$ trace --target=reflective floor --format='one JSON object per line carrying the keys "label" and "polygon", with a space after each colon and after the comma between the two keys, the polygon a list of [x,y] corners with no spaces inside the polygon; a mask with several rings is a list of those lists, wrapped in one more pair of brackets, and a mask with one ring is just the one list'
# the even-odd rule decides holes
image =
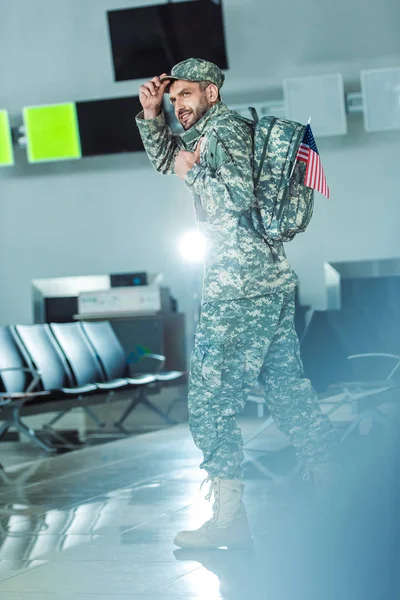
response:
{"label": "reflective floor", "polygon": [[[258,463],[247,463],[245,498],[254,539],[253,548],[245,552],[224,550],[196,552],[180,550],[172,543],[177,530],[200,526],[209,516],[212,508],[198,488],[205,475],[199,469],[200,455],[190,439],[186,424],[30,463],[0,473],[0,600],[43,600],[49,598],[64,600],[97,598],[168,599],[290,600],[371,598],[375,600],[397,598],[399,561],[398,533],[399,497],[397,486],[399,478],[398,443],[397,435],[378,428],[367,435],[355,435],[340,449],[347,464],[345,498],[332,496],[322,503],[316,500],[312,478],[303,477],[301,473],[286,477],[295,464],[294,455],[283,437],[272,428],[256,441],[248,457],[258,456]],[[257,425],[255,421],[242,423],[246,432]],[[268,478],[267,472],[279,475]]]}

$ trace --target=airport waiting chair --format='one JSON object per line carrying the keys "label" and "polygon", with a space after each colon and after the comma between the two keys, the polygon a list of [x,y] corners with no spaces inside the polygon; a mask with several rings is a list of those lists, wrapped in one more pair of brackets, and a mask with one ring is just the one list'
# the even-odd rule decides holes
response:
{"label": "airport waiting chair", "polygon": [[379,352],[375,353],[366,353],[348,356],[347,359],[352,362],[363,361],[371,362],[371,371],[373,371],[373,362],[385,360],[387,364],[386,372],[384,377],[367,381],[347,381],[331,385],[327,392],[320,396],[320,405],[332,405],[327,412],[329,416],[345,405],[350,405],[354,418],[339,438],[343,441],[365,420],[378,423],[389,430],[393,429],[391,420],[387,418],[381,408],[385,403],[393,402],[398,394],[400,383],[398,376],[400,372],[400,356],[388,353]]}
{"label": "airport waiting chair", "polygon": [[157,380],[155,374],[144,373],[131,376],[125,359],[121,354],[118,340],[109,335],[105,339],[98,335],[92,335],[93,339],[98,343],[96,347],[86,335],[81,323],[54,323],[49,326],[69,363],[77,381],[90,379],[96,381],[99,389],[107,390],[112,393],[117,390],[122,390],[126,389],[133,390],[134,394],[128,406],[115,424],[121,431],[126,432],[122,425],[127,417],[138,404],[143,404],[164,418],[168,423],[173,424],[170,419],[147,399],[145,391],[148,385],[155,384]]}
{"label": "airport waiting chair", "polygon": [[[37,324],[35,325],[17,325],[11,328],[26,362],[40,373],[40,381],[41,389],[50,393],[52,399],[58,407],[56,416],[44,426],[47,430],[51,430],[54,425],[69,412],[75,408],[80,408],[100,427],[105,426],[91,408],[91,405],[101,404],[107,400],[107,395],[101,393],[95,381],[83,377],[77,381],[68,362],[59,347],[51,332],[48,324]],[[66,401],[61,405],[62,400]]]}
{"label": "airport waiting chair", "polygon": [[[396,412],[400,406],[399,398],[400,376],[400,313],[392,313],[383,310],[382,314],[375,314],[371,322],[366,322],[366,326],[373,328],[371,335],[371,346],[376,348],[377,352],[358,352],[345,357],[346,367],[342,370],[348,376],[343,380],[330,384],[327,390],[319,395],[320,405],[329,416],[346,406],[350,407],[351,420],[345,426],[339,437],[342,442],[364,422],[377,423],[390,431],[394,430],[392,419],[387,416],[382,408],[386,404],[392,404]],[[248,445],[275,423],[271,417],[269,417],[245,439],[245,448],[249,451]],[[273,479],[278,479],[270,470],[266,471],[262,464],[259,469]],[[250,458],[249,462],[257,462]]]}
{"label": "airport waiting chair", "polygon": [[56,416],[45,425],[46,429],[50,429],[72,409],[79,407],[94,421],[98,428],[104,427],[105,423],[100,420],[90,406],[107,403],[112,399],[114,391],[123,387],[124,383],[119,381],[106,384],[100,368],[94,357],[90,355],[90,349],[84,354],[78,355],[78,361],[68,361],[61,349],[48,324],[40,324],[27,326],[16,326],[15,330],[21,343],[27,354],[27,361],[29,357],[40,372],[43,389],[52,393],[58,400],[70,398],[72,402],[64,403],[62,410],[58,410]]}
{"label": "airport waiting chair", "polygon": [[0,391],[11,393],[29,392],[37,388],[40,381],[40,377],[37,371],[24,360],[20,350],[16,344],[13,334],[9,327],[5,326],[0,326],[0,368],[1,372],[3,389]]}
{"label": "airport waiting chair", "polygon": [[[129,365],[122,346],[109,321],[83,321],[81,324],[84,332],[91,343],[101,362],[105,371],[109,377],[116,376],[121,373],[125,376],[129,375]],[[162,383],[174,381],[183,377],[185,373],[181,371],[174,370],[164,371],[166,359],[164,355],[150,353],[142,356],[140,360],[141,372],[145,373],[149,372],[155,376],[157,381]]]}
{"label": "airport waiting chair", "polygon": [[[49,325],[16,326],[18,334],[41,373],[45,390],[52,390],[57,386],[57,391],[61,388],[62,393],[73,394],[77,392],[80,403],[85,413],[95,422],[98,427],[106,426],[97,416],[88,404],[96,404],[107,403],[114,398],[116,392],[126,390],[134,393],[134,398],[139,397],[141,389],[155,382],[155,377],[148,375],[139,375],[129,379],[117,377],[106,378],[98,359],[87,340],[79,323],[58,323]],[[46,426],[51,427],[74,407],[70,406],[58,413]],[[66,382],[60,385],[62,372],[66,373]],[[89,402],[84,401],[89,394],[95,398],[89,398]]]}
{"label": "airport waiting chair", "polygon": [[[0,423],[2,420],[2,412],[4,408],[5,407],[10,405],[11,403],[11,399],[7,398],[1,398],[0,396]],[[4,472],[4,468],[1,462],[0,464],[0,479]]]}
{"label": "airport waiting chair", "polygon": [[[331,405],[327,413],[332,414],[345,405],[349,405],[353,419],[347,426],[341,437],[343,441],[365,420],[378,423],[389,429],[393,429],[391,420],[387,418],[381,407],[385,404],[392,403],[396,409],[398,404],[398,388],[400,384],[400,313],[383,307],[381,310],[369,311],[361,311],[358,319],[363,319],[362,323],[363,327],[358,326],[353,333],[352,344],[347,337],[347,342],[352,351],[344,360],[345,365],[343,369],[344,376],[340,381],[331,382],[326,392],[320,395],[321,405]],[[367,341],[362,344],[360,329]],[[353,311],[353,318],[357,314]]]}
{"label": "airport waiting chair", "polygon": [[[124,377],[131,381],[129,366],[123,349],[111,325],[108,321],[89,321],[81,323],[82,329],[98,357],[104,372],[108,379],[115,377]],[[157,354],[147,354],[142,358],[141,363],[142,369],[151,373],[159,383],[171,382],[181,379],[185,374],[180,371],[163,371],[165,360],[164,356]],[[174,424],[170,417],[151,402],[147,397],[143,388],[139,397],[132,400],[116,424],[121,429],[125,420],[139,403],[146,405],[148,408],[160,416],[169,424]]]}
{"label": "airport waiting chair", "polygon": [[[0,330],[0,400],[2,407],[0,411],[0,420],[2,424],[0,428],[0,440],[12,428],[16,429],[20,434],[26,437],[36,445],[48,452],[55,452],[56,448],[41,438],[40,434],[29,427],[22,421],[22,416],[32,414],[51,411],[54,407],[54,397],[41,387],[40,374],[31,362],[25,356],[15,338],[15,334],[10,327],[2,326]],[[51,435],[58,442],[69,444],[63,437],[51,430],[46,433]]]}

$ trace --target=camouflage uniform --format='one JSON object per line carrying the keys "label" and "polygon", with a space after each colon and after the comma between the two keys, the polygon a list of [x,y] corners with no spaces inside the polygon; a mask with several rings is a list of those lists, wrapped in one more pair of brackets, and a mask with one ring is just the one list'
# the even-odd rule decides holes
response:
{"label": "camouflage uniform", "polygon": [[[287,260],[282,243],[269,244],[260,236],[243,225],[242,216],[255,202],[253,190],[253,154],[252,131],[247,123],[236,119],[225,104],[218,102],[191,128],[179,136],[174,135],[166,124],[163,113],[151,120],[144,120],[142,112],[136,119],[146,151],[155,169],[162,174],[173,174],[175,157],[181,149],[194,151],[197,142],[202,137],[200,160],[187,174],[184,182],[193,194],[198,227],[208,240],[208,251],[205,262],[202,309],[191,360],[191,372],[188,403],[190,428],[196,444],[204,454],[203,466],[211,477],[240,478],[242,474],[243,440],[235,418],[245,405],[247,392],[259,382],[266,393],[267,405],[278,427],[289,436],[302,462],[309,463],[326,459],[331,452],[333,444],[332,426],[320,409],[316,394],[303,373],[299,352],[299,343],[294,327],[294,292],[298,279]],[[224,76],[217,66],[199,59],[190,59],[175,66],[169,78],[196,81],[211,81],[221,88]]]}

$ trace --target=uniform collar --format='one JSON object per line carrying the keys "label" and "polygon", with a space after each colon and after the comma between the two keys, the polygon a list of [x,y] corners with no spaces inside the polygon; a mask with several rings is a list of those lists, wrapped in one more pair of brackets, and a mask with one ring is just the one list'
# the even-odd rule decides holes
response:
{"label": "uniform collar", "polygon": [[186,131],[180,135],[181,139],[188,145],[198,140],[204,133],[210,120],[230,110],[228,108],[223,102],[219,102],[210,108],[196,124]]}

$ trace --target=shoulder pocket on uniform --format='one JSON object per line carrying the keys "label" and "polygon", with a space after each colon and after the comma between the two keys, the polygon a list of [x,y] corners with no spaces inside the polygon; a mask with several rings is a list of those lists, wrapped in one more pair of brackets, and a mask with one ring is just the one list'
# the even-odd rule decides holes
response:
{"label": "shoulder pocket on uniform", "polygon": [[215,172],[217,172],[225,161],[230,157],[225,150],[221,142],[215,133],[213,133],[210,138],[208,143],[207,162],[209,167]]}

